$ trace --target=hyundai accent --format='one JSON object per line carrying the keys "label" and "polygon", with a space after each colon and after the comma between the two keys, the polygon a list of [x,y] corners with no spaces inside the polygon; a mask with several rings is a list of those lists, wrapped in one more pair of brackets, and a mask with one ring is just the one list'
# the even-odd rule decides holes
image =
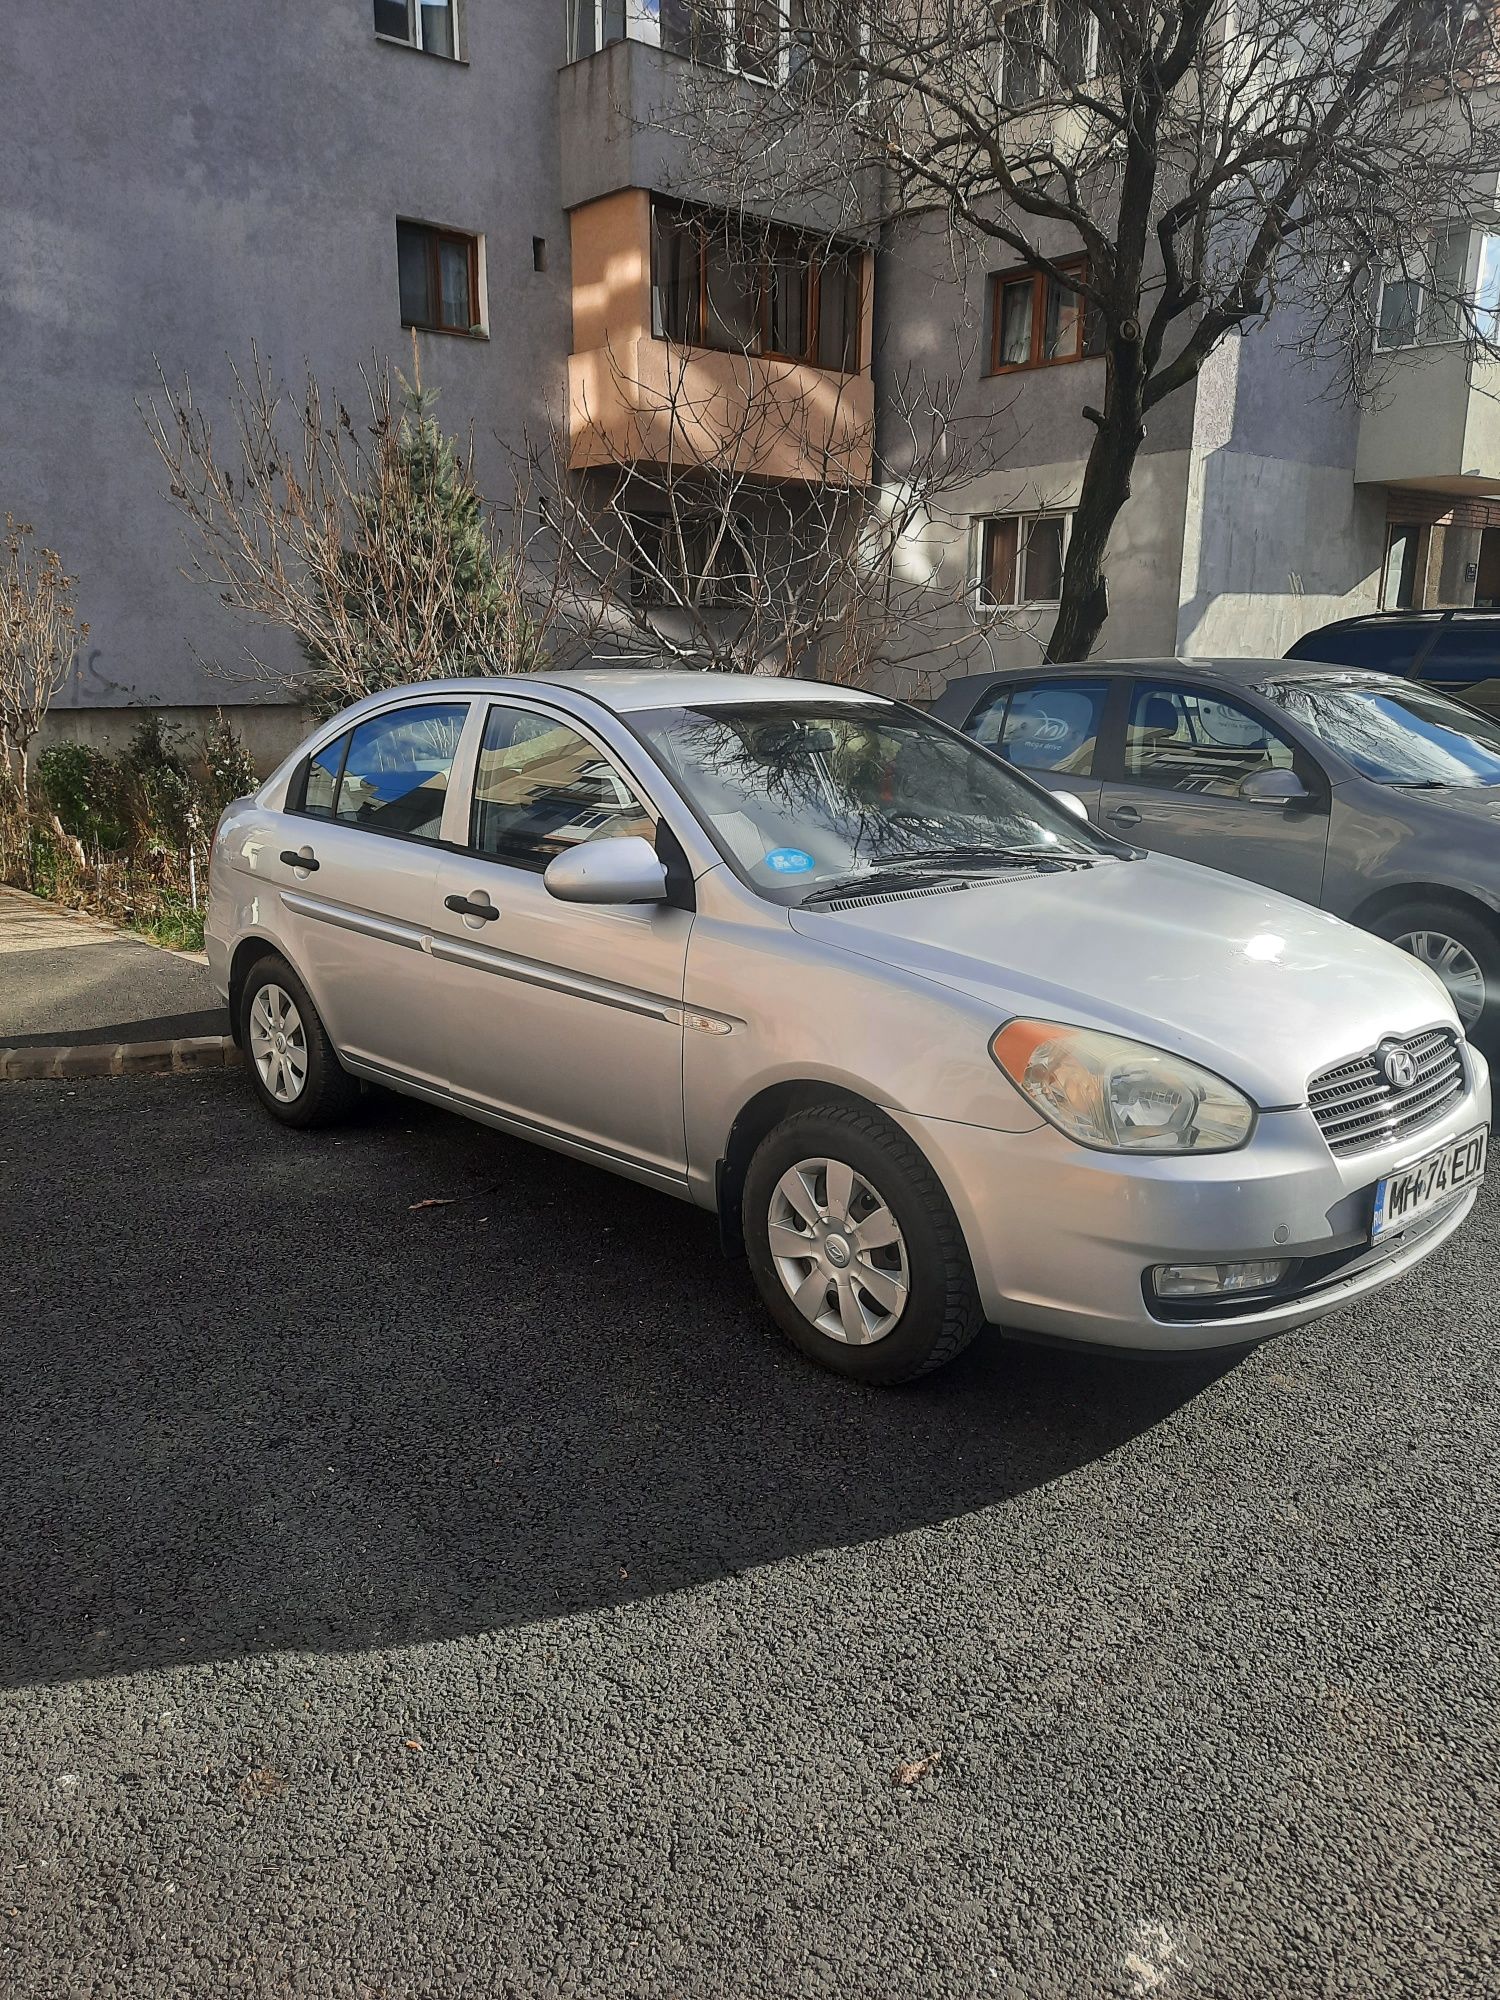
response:
{"label": "hyundai accent", "polygon": [[987,1323],[1027,1336],[1155,1351],[1249,1344],[1372,1293],[1435,1251],[1471,1211],[1487,1154],[1489,1078],[1436,975],[1392,946],[1288,897],[1124,843],[954,729],[881,696],[806,682],[620,668],[387,689],[328,721],[216,830],[207,925],[208,956],[261,1104],[288,1127],[341,1117],[369,1082],[402,1091],[714,1210],[780,1329],[815,1360],[856,1379],[893,1383],[947,1362]]}

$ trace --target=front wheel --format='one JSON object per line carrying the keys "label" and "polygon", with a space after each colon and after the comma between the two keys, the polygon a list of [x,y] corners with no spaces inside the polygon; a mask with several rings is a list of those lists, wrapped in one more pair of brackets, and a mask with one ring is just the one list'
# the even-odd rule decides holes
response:
{"label": "front wheel", "polygon": [[1500,935],[1483,917],[1456,904],[1412,900],[1382,913],[1371,928],[1418,959],[1441,978],[1467,1035],[1478,1041],[1493,1040],[1500,1029]]}
{"label": "front wheel", "polygon": [[872,1110],[832,1104],[794,1113],[762,1140],[747,1173],[742,1202],[742,1227],[751,1269],[763,1301],[783,1332],[810,1358],[845,1376],[875,1384],[894,1384],[950,1362],[980,1332],[983,1316],[969,1258],[951,1205],[927,1162],[898,1127]]}

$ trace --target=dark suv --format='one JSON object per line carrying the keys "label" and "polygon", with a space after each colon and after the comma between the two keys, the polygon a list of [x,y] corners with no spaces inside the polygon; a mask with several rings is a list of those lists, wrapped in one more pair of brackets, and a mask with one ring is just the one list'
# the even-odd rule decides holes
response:
{"label": "dark suv", "polygon": [[1360,615],[1331,623],[1306,634],[1287,650],[1286,658],[1391,672],[1436,687],[1492,713],[1500,714],[1500,611],[1421,611],[1403,610]]}

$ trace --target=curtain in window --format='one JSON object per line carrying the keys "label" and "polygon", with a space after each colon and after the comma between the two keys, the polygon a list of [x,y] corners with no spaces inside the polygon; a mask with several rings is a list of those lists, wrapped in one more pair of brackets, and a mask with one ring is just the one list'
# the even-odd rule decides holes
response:
{"label": "curtain in window", "polygon": [[1027,527],[1024,550],[1024,597],[1026,602],[1039,603],[1056,601],[1060,595],[1063,561],[1062,548],[1063,522],[1060,517],[1032,518]]}
{"label": "curtain in window", "polygon": [[818,362],[823,368],[854,373],[858,367],[860,320],[860,280],[863,258],[856,252],[840,252],[825,258],[822,263],[819,287]]}
{"label": "curtain in window", "polygon": [[773,245],[768,267],[767,336],[770,352],[800,359],[806,355],[809,343],[811,263],[806,248],[792,240]]}
{"label": "curtain in window", "polygon": [[441,296],[441,325],[446,328],[468,330],[475,324],[476,316],[471,289],[471,264],[468,244],[442,238],[439,245],[439,265]]}
{"label": "curtain in window", "polygon": [[1047,359],[1069,358],[1079,351],[1082,311],[1082,301],[1079,293],[1048,278],[1045,282],[1044,336],[1044,353]]}
{"label": "curtain in window", "polygon": [[982,557],[981,595],[991,605],[1008,606],[1017,602],[1017,585],[1019,517],[1009,516],[985,522]]}
{"label": "curtain in window", "polygon": [[999,359],[1002,366],[1023,365],[1031,360],[1032,336],[1033,280],[1027,279],[1002,286],[1000,306],[1000,348]]}
{"label": "curtain in window", "polygon": [[450,0],[421,0],[421,20],[422,48],[430,53],[451,58],[457,53],[454,35],[453,7]]}
{"label": "curtain in window", "polygon": [[658,203],[653,206],[653,331],[657,337],[692,345],[702,340],[699,322],[699,263],[701,236],[699,225]]}
{"label": "curtain in window", "polygon": [[734,231],[725,229],[709,237],[705,252],[707,317],[706,340],[710,346],[752,352],[759,350],[758,252]]}

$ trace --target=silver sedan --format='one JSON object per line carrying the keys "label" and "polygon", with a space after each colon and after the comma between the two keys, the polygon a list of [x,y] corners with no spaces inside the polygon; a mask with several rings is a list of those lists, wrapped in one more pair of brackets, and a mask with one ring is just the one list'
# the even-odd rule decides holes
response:
{"label": "silver sedan", "polygon": [[324,724],[257,792],[225,812],[213,848],[207,950],[262,1104],[287,1126],[322,1124],[350,1110],[364,1081],[412,1094],[714,1210],[777,1323],[807,1354],[855,1379],[894,1383],[946,1362],[988,1322],[1024,1335],[1162,1351],[1263,1339],[1382,1287],[1435,1250],[1469,1213],[1486,1160],[1489,1078],[1439,978],[1397,949],[1287,897],[1125,844],[958,732],[879,696],[811,683],[616,669],[435,683],[383,691]]}

